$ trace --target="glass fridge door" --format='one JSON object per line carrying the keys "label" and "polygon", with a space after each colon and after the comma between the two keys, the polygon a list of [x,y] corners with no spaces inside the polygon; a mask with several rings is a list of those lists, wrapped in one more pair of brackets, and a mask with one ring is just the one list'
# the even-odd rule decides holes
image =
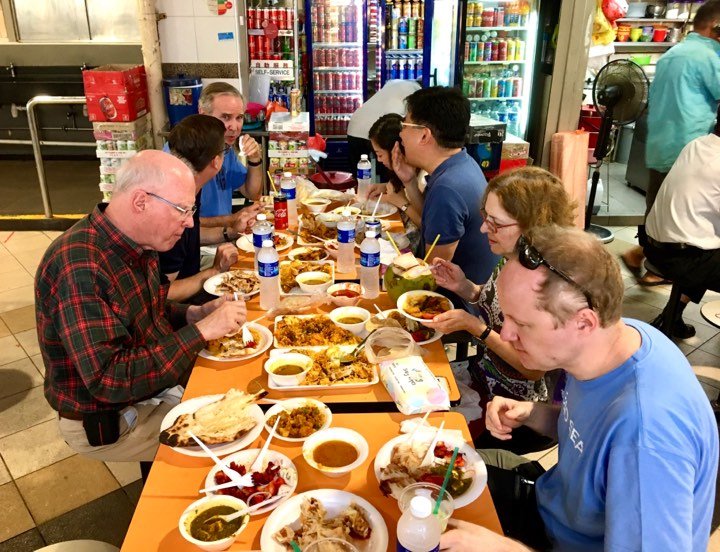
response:
{"label": "glass fridge door", "polygon": [[365,9],[363,0],[309,0],[308,16],[309,40],[308,39],[312,77],[309,110],[314,119],[314,128],[311,122],[311,130],[327,136],[336,136],[345,135],[351,114],[362,105],[364,96],[363,92],[367,77],[364,56],[364,47]]}
{"label": "glass fridge door", "polygon": [[460,7],[457,0],[433,0],[431,4],[433,13],[432,15],[430,61],[428,77],[425,86],[452,86],[455,81],[454,66],[449,60],[456,60],[457,36],[457,25]]}
{"label": "glass fridge door", "polygon": [[417,80],[423,83],[427,83],[426,73],[429,66],[429,60],[425,54],[426,50],[425,43],[426,31],[430,31],[426,26],[427,16],[431,16],[431,9],[426,10],[427,6],[425,0],[381,0],[380,15],[384,29],[384,35],[381,40],[382,51],[381,62],[381,79],[383,84],[388,80],[400,79],[405,80]]}
{"label": "glass fridge door", "polygon": [[526,132],[537,32],[537,0],[483,0],[467,2],[464,20],[461,26],[462,50],[460,54],[460,80],[464,94],[470,99],[472,112],[506,123],[508,133],[523,138]]}

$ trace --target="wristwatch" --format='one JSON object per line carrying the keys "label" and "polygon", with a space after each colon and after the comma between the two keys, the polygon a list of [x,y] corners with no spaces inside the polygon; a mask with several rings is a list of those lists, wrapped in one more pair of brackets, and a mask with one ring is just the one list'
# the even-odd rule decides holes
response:
{"label": "wristwatch", "polygon": [[233,240],[231,239],[228,233],[228,229],[227,227],[223,227],[222,233],[225,241],[227,242],[231,242]]}
{"label": "wristwatch", "polygon": [[484,331],[478,337],[479,340],[483,342],[487,339],[490,334],[492,330],[492,328],[490,325],[486,325],[486,327]]}
{"label": "wristwatch", "polygon": [[261,165],[262,163],[262,159],[256,162],[252,161],[249,158],[247,161],[248,166],[252,167],[256,167]]}
{"label": "wristwatch", "polygon": [[411,203],[407,202],[405,204],[400,207],[400,211],[404,213],[406,212],[410,204]]}

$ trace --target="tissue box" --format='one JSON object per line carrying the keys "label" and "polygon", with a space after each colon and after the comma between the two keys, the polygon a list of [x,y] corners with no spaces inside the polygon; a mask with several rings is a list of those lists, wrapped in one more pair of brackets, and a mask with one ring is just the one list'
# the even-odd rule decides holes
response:
{"label": "tissue box", "polygon": [[434,411],[449,410],[450,406],[448,395],[420,356],[411,356],[403,358],[380,363],[380,378],[401,413],[408,415]]}

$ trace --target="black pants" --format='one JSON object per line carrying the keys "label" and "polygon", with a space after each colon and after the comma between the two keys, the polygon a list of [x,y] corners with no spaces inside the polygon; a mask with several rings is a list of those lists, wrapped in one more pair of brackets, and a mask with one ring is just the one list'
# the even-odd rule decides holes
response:
{"label": "black pants", "polygon": [[663,276],[681,282],[681,292],[697,304],[707,290],[720,291],[720,249],[712,250],[704,250],[693,247],[682,249],[665,248],[647,242],[644,246],[644,252],[649,261],[663,272]]}

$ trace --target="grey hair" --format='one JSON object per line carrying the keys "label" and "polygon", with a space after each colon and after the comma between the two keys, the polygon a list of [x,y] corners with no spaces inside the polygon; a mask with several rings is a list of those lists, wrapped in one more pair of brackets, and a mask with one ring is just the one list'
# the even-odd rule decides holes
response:
{"label": "grey hair", "polygon": [[154,189],[163,188],[167,181],[166,172],[158,164],[142,162],[139,158],[135,157],[130,159],[122,165],[116,174],[116,180],[113,193],[117,194],[129,191],[139,186],[148,185]]}
{"label": "grey hair", "polygon": [[199,101],[199,105],[203,112],[207,114],[212,110],[214,97],[227,95],[236,97],[244,102],[243,96],[238,89],[226,82],[215,82],[203,88]]}

